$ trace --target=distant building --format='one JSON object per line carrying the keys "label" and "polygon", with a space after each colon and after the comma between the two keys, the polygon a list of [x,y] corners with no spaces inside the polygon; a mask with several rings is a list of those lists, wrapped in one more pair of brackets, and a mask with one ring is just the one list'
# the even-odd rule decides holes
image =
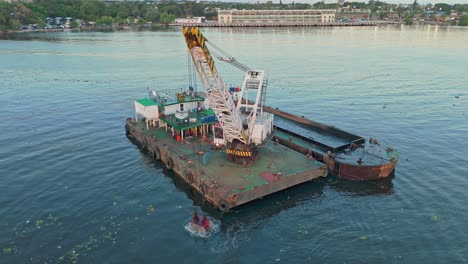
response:
{"label": "distant building", "polygon": [[192,18],[177,18],[175,19],[175,23],[183,24],[187,23],[194,24],[198,24],[204,22],[205,22],[205,17],[194,17]]}
{"label": "distant building", "polygon": [[340,20],[351,20],[362,19],[366,20],[369,19],[371,12],[369,9],[356,9],[352,8],[348,7],[339,8],[336,14],[337,19]]}
{"label": "distant building", "polygon": [[340,5],[344,5],[345,1],[343,0],[338,0],[338,4]]}
{"label": "distant building", "polygon": [[54,21],[55,25],[62,25],[62,19],[64,18],[60,17],[55,17],[55,23]]}
{"label": "distant building", "polygon": [[56,17],[54,18],[48,17],[44,20],[46,21],[46,28],[50,29],[63,28],[70,28],[71,26],[70,24],[73,19],[72,17]]}
{"label": "distant building", "polygon": [[335,22],[335,10],[327,10],[310,9],[306,10],[218,10],[218,23],[221,24],[305,24],[328,23]]}

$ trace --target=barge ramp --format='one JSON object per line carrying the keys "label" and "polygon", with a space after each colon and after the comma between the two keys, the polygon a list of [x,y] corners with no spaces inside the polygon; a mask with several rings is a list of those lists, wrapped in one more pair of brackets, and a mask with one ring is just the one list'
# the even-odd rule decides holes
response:
{"label": "barge ramp", "polygon": [[328,172],[326,165],[310,157],[270,140],[265,145],[258,149],[259,155],[254,165],[246,166],[226,160],[226,150],[217,148],[208,137],[187,137],[183,140],[177,142],[164,127],[147,127],[144,121],[137,122],[129,117],[126,122],[126,131],[128,138],[155,159],[164,163],[166,168],[172,171],[198,192],[209,202],[221,211],[225,212],[232,208],[293,186],[302,183],[326,176]]}

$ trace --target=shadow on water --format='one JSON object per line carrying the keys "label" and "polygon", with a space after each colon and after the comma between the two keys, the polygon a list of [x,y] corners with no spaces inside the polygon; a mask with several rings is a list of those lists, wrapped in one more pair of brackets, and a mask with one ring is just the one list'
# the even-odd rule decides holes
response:
{"label": "shadow on water", "polygon": [[163,163],[152,158],[142,150],[139,151],[142,155],[153,161],[150,163],[158,169],[162,169],[163,175],[171,179],[177,190],[185,193],[187,197],[193,201],[194,205],[199,207],[205,212],[219,220],[223,219],[223,226],[228,221],[236,221],[237,218],[242,217],[243,221],[249,221],[249,218],[256,222],[259,218],[268,218],[273,215],[277,214],[284,210],[294,207],[304,202],[314,199],[319,199],[323,196],[324,188],[328,187],[339,192],[354,196],[385,195],[390,195],[394,193],[393,188],[394,171],[389,177],[378,180],[357,182],[337,179],[336,177],[330,176],[326,178],[300,184],[279,192],[271,194],[265,197],[231,209],[229,213],[221,213],[201,196],[198,192],[193,189],[182,179],[173,172],[166,169]]}
{"label": "shadow on water", "polygon": [[[304,204],[310,201],[318,201],[322,199],[326,186],[341,193],[345,193],[352,196],[390,195],[394,193],[393,188],[393,183],[394,173],[390,177],[373,181],[356,182],[345,180],[340,180],[330,176],[326,178],[300,184],[287,189],[280,192],[274,193],[263,198],[240,206],[232,209],[229,213],[222,215],[216,211],[218,215],[222,216],[223,225],[229,226],[237,222],[241,219],[244,224],[263,222],[260,220],[268,219],[284,211]],[[213,207],[209,209],[215,210]]]}
{"label": "shadow on water", "polygon": [[279,192],[271,194],[260,199],[248,203],[232,209],[229,213],[223,215],[222,219],[224,224],[234,223],[242,219],[242,222],[247,223],[251,223],[253,224],[269,218],[282,212],[282,211],[290,209],[312,200],[319,200],[323,198],[324,188],[326,185],[325,181],[318,179],[316,180],[297,185]]}

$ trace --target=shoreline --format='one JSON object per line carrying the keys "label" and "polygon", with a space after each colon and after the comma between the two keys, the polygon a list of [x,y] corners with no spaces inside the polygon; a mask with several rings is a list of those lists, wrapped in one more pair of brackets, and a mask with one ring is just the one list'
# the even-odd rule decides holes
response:
{"label": "shoreline", "polygon": [[[207,23],[202,23],[198,24],[194,23],[184,23],[178,24],[174,23],[165,25],[166,24],[147,24],[139,25],[119,26],[97,27],[84,27],[73,29],[38,29],[16,30],[6,30],[0,31],[0,36],[12,34],[32,33],[43,32],[79,32],[83,31],[94,32],[109,32],[124,31],[139,30],[155,28],[162,28],[183,27],[187,26],[198,27],[221,28],[285,28],[292,27],[296,28],[303,27],[316,27],[314,28],[323,27],[368,27],[386,25],[406,25],[402,22],[398,21],[380,21],[358,22],[350,22],[342,23],[344,22],[327,23],[305,24],[229,24]],[[445,27],[449,27],[453,25],[441,23],[420,22],[407,26],[429,25]]]}
{"label": "shoreline", "polygon": [[0,35],[4,35],[20,33],[51,32],[79,32],[83,31],[94,32],[119,31],[123,31],[136,30],[152,28],[165,28],[170,27],[173,25],[155,24],[144,24],[140,25],[116,26],[88,26],[72,29],[73,28],[57,29],[37,29],[15,30],[6,30],[0,31]]}
{"label": "shoreline", "polygon": [[242,27],[338,27],[361,26],[376,26],[380,24],[400,24],[400,22],[396,22],[390,21],[385,23],[374,21],[368,21],[364,22],[343,22],[321,23],[283,23],[279,24],[263,23],[236,24],[230,24],[208,23],[194,23],[172,24],[169,25],[173,26],[180,26],[203,27],[217,27],[221,28],[232,27],[230,28],[237,27],[235,28]]}

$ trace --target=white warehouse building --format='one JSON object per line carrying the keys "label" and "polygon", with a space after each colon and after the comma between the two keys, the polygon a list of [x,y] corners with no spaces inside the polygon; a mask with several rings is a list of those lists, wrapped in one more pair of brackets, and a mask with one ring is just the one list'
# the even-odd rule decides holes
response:
{"label": "white warehouse building", "polygon": [[336,10],[329,9],[327,10],[312,9],[300,10],[237,10],[218,10],[218,23],[221,24],[308,24],[331,23],[335,22],[335,16]]}

